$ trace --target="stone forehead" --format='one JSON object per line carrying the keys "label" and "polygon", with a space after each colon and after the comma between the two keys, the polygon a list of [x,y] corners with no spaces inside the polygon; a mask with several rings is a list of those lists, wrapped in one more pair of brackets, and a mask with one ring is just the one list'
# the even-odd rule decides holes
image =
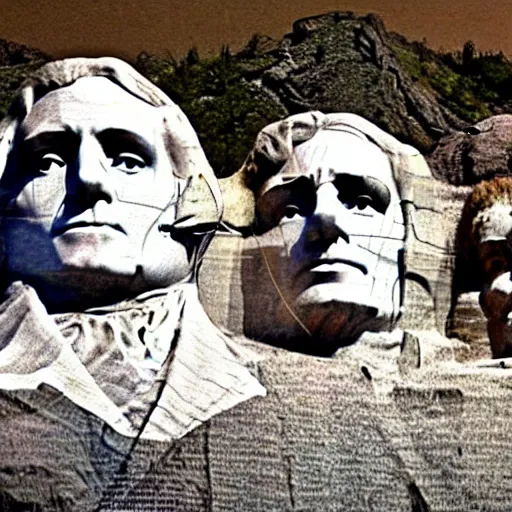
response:
{"label": "stone forehead", "polygon": [[93,98],[99,104],[125,103],[128,102],[138,105],[143,105],[149,108],[155,108],[146,102],[140,99],[116,83],[105,77],[98,77],[84,77],[80,78],[73,83],[69,85],[47,93],[43,98],[49,98],[56,96],[69,99],[87,97]]}
{"label": "stone forehead", "polygon": [[378,178],[392,190],[397,189],[388,155],[380,148],[363,134],[356,130],[321,130],[309,140],[297,146],[294,151],[299,161],[300,166],[288,165],[283,168],[283,175],[299,171],[306,172],[314,172],[321,168],[331,169],[336,173],[343,173],[374,176]]}
{"label": "stone forehead", "polygon": [[59,118],[61,113],[59,105],[66,103],[67,107],[75,105],[75,113],[85,120],[98,113],[97,109],[91,112],[90,105],[97,105],[104,110],[105,116],[112,115],[112,111],[125,116],[135,113],[140,113],[158,118],[162,117],[158,109],[141,100],[107,78],[101,77],[86,77],[79,79],[71,85],[49,92],[36,103],[27,117],[36,122],[51,118]]}
{"label": "stone forehead", "polygon": [[366,159],[375,159],[383,161],[389,161],[388,157],[384,151],[359,131],[354,129],[321,129],[312,138],[295,147],[294,152],[299,155],[308,156],[315,161],[324,158],[329,160],[336,159],[342,162],[344,158],[351,158],[358,155]]}

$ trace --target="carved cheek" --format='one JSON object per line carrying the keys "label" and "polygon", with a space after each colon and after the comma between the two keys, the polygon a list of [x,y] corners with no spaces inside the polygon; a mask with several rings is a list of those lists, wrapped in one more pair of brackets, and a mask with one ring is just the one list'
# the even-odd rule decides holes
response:
{"label": "carved cheek", "polygon": [[29,182],[21,191],[11,204],[15,216],[27,217],[33,220],[50,221],[57,213],[64,199],[65,193],[65,182],[64,173],[54,173],[56,174],[38,177]]}

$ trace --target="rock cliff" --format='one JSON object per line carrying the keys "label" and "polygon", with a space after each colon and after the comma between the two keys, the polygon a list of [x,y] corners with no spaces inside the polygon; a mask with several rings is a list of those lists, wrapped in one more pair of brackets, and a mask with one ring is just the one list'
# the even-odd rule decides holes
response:
{"label": "rock cliff", "polygon": [[[290,33],[277,40],[255,34],[238,54],[224,47],[218,56],[201,57],[193,48],[183,60],[141,53],[135,66],[180,105],[191,121],[218,176],[229,176],[240,167],[260,129],[275,120],[309,110],[320,110],[326,113],[340,111],[360,114],[404,142],[411,144],[428,154],[441,138],[459,133],[492,114],[512,113],[512,63],[501,53],[480,55],[475,52],[471,62],[465,64],[460,54],[445,54],[432,51],[422,42],[410,42],[400,35],[388,31],[376,15],[357,16],[349,12],[333,12],[294,21]],[[4,113],[14,92],[28,72],[49,58],[42,52],[0,39],[0,119]],[[436,173],[439,178],[452,172],[441,167]]]}
{"label": "rock cliff", "polygon": [[[405,64],[406,59],[419,59],[414,46],[399,36],[387,32],[381,20],[373,15],[358,17],[350,13],[336,12],[299,20],[294,23],[292,32],[272,44],[265,38],[262,45],[257,45],[254,38],[241,54],[241,66],[249,71],[245,74],[247,79],[265,90],[291,114],[309,110],[320,110],[324,112],[346,111],[360,114],[404,141],[413,144],[425,152],[441,135],[463,126],[464,122],[439,101],[440,96],[427,82],[417,81]],[[264,63],[259,70],[253,68],[258,62]]]}

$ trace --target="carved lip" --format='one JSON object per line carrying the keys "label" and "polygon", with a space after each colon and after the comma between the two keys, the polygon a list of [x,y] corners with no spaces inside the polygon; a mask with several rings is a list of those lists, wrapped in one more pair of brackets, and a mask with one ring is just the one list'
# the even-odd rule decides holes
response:
{"label": "carved lip", "polygon": [[324,265],[331,265],[339,263],[351,266],[361,271],[364,275],[368,275],[368,269],[364,264],[357,262],[353,260],[341,258],[325,258],[321,259],[314,260],[306,264],[297,272],[296,277],[303,273],[313,270],[318,267]]}
{"label": "carved lip", "polygon": [[61,235],[66,232],[74,229],[85,228],[92,228],[96,227],[101,228],[110,228],[120,232],[126,234],[125,230],[118,224],[105,223],[97,222],[75,221],[61,225],[59,225],[52,229],[52,236],[56,237]]}

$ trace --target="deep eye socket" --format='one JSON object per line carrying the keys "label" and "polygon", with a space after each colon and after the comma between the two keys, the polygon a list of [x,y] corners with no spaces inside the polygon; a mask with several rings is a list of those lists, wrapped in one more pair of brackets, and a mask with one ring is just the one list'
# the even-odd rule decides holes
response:
{"label": "deep eye socket", "polygon": [[340,192],[337,197],[339,202],[343,204],[348,210],[352,209],[355,207],[356,203],[352,198],[348,198],[344,196],[346,195]]}
{"label": "deep eye socket", "polygon": [[369,207],[376,209],[374,205],[374,200],[368,195],[359,195],[354,198],[350,198],[348,199],[341,196],[343,195],[338,195],[338,199],[347,209],[351,210],[356,208],[360,211],[364,210]]}
{"label": "deep eye socket", "polygon": [[46,153],[39,157],[37,166],[39,172],[43,174],[47,174],[54,170],[64,167],[66,163],[63,158],[59,155],[55,153]]}
{"label": "deep eye socket", "polygon": [[112,158],[112,167],[113,167],[127,174],[135,174],[147,167],[146,162],[144,158],[135,153],[129,152],[122,152]]}
{"label": "deep eye socket", "polygon": [[373,199],[368,195],[360,195],[356,198],[355,205],[357,206],[358,210],[363,210],[367,208],[368,207],[373,207]]}
{"label": "deep eye socket", "polygon": [[308,178],[303,179],[299,178],[279,186],[271,188],[258,198],[256,204],[256,218],[255,229],[261,233],[265,232],[273,228],[283,221],[293,218],[297,216],[306,217],[312,214],[316,206],[316,193],[314,185]]}
{"label": "deep eye socket", "polygon": [[339,192],[338,199],[348,210],[357,207],[358,210],[364,210],[369,207],[376,212],[383,214],[385,213],[391,201],[391,194],[389,188],[382,182],[378,179],[371,176],[356,176],[345,174],[338,174],[334,182]]}

